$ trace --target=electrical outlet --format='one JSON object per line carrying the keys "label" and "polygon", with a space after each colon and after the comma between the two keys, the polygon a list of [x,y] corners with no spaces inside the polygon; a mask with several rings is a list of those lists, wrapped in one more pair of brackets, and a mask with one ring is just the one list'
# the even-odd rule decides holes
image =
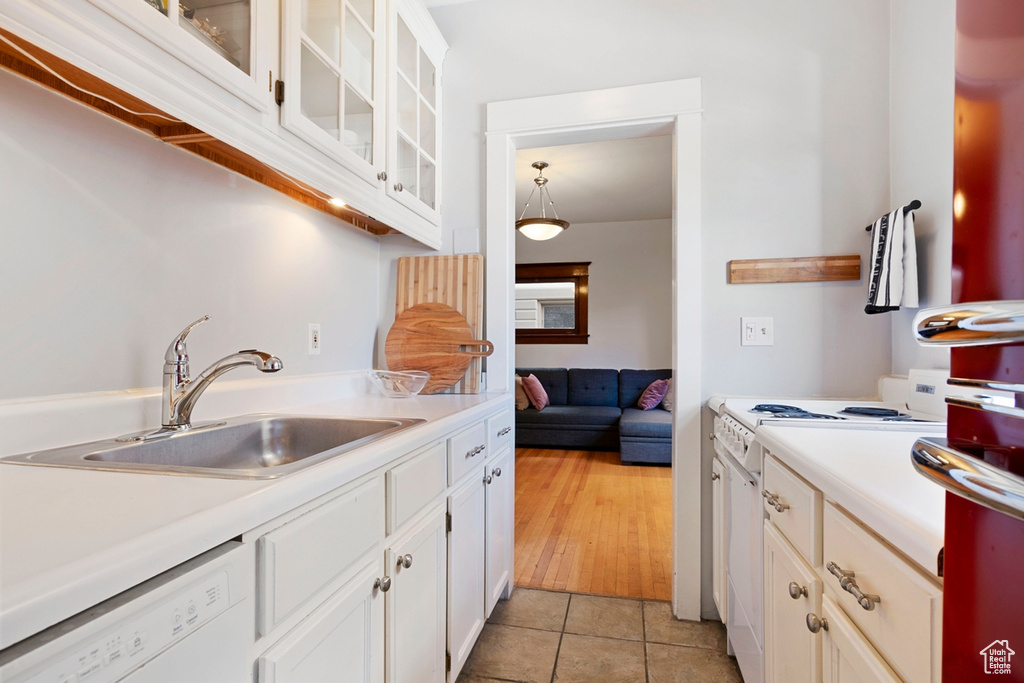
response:
{"label": "electrical outlet", "polygon": [[308,351],[309,355],[320,355],[321,341],[320,323],[309,323],[308,340]]}
{"label": "electrical outlet", "polygon": [[773,322],[773,317],[741,317],[741,345],[748,346],[748,345],[769,346],[774,345]]}

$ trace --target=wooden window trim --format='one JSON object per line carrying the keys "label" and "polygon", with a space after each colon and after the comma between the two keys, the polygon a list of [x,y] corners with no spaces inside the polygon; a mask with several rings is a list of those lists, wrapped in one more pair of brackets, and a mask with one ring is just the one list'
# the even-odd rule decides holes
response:
{"label": "wooden window trim", "polygon": [[574,282],[574,315],[576,326],[572,329],[516,329],[516,344],[587,344],[589,339],[588,326],[588,314],[589,266],[591,262],[556,262],[558,263],[516,264],[515,283]]}

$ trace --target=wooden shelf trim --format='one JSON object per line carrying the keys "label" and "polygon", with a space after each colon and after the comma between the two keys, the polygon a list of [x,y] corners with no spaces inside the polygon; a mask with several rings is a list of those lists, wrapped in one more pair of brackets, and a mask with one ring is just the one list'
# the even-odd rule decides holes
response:
{"label": "wooden shelf trim", "polygon": [[55,76],[5,42],[0,41],[0,67],[29,79],[166,142],[247,177],[317,210],[332,216],[375,236],[399,234],[397,230],[350,207],[336,207],[328,203],[323,193],[291,177],[284,174],[193,126],[168,115],[145,102],[0,28],[0,35],[60,76]]}
{"label": "wooden shelf trim", "polygon": [[860,255],[851,255],[792,258],[736,260],[729,261],[728,283],[736,284],[839,281],[853,281],[860,280]]}

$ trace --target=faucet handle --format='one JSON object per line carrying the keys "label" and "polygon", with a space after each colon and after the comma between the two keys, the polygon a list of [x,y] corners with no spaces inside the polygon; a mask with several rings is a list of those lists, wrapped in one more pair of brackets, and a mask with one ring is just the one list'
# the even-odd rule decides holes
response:
{"label": "faucet handle", "polygon": [[187,348],[185,340],[188,334],[198,325],[209,320],[209,314],[204,316],[190,324],[178,335],[172,341],[165,354],[165,364],[185,364],[187,373],[187,365],[188,361]]}

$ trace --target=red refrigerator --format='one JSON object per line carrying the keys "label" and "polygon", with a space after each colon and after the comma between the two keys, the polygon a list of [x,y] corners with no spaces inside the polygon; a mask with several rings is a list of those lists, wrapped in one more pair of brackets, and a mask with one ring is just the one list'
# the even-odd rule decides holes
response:
{"label": "red refrigerator", "polygon": [[957,0],[956,94],[954,152],[954,229],[952,263],[952,307],[925,311],[918,316],[917,333],[923,343],[949,344],[951,349],[951,383],[977,388],[977,395],[949,405],[947,440],[914,451],[917,468],[946,486],[943,616],[943,682],[952,683],[975,681],[1024,681],[1024,0]]}

